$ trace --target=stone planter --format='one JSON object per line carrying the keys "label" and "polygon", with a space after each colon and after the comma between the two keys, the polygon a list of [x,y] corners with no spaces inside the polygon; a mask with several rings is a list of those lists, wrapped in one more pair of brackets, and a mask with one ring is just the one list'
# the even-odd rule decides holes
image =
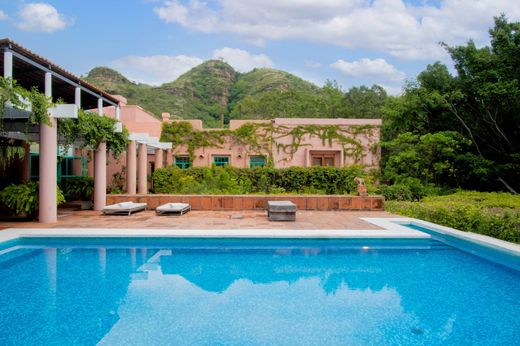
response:
{"label": "stone planter", "polygon": [[92,201],[80,201],[80,206],[81,210],[88,210],[92,209],[93,205]]}

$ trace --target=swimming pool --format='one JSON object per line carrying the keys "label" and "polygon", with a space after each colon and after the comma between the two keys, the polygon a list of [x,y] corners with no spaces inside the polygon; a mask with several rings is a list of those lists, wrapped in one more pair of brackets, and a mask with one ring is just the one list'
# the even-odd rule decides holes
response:
{"label": "swimming pool", "polygon": [[369,344],[394,345],[438,344],[449,345],[518,344],[520,301],[520,271],[461,250],[434,239],[396,240],[338,239],[210,239],[140,238],[136,239],[90,238],[21,238],[0,245],[0,344],[94,344],[111,345],[202,344],[237,345],[282,344],[364,345]]}

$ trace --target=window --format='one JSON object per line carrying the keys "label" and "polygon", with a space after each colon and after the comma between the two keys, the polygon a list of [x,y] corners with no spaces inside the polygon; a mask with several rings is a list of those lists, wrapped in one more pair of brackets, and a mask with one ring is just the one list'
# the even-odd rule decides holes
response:
{"label": "window", "polygon": [[59,163],[60,169],[60,175],[63,177],[72,176],[74,175],[73,171],[74,159],[73,157],[63,157]]}
{"label": "window", "polygon": [[229,156],[214,156],[213,158],[213,162],[215,166],[219,166],[221,167],[229,165]]}
{"label": "window", "polygon": [[250,159],[250,168],[260,167],[264,167],[265,165],[265,157],[263,156],[251,156]]}
{"label": "window", "polygon": [[312,166],[322,166],[322,157],[313,157],[312,160]]}
{"label": "window", "polygon": [[40,155],[31,153],[30,156],[30,177],[33,179],[38,179],[39,175],[39,156]]}
{"label": "window", "polygon": [[179,157],[175,157],[175,165],[181,169],[185,169],[190,167],[191,163],[190,162],[190,158],[186,156],[177,156]]}
{"label": "window", "polygon": [[312,153],[311,156],[311,165],[314,166],[328,166],[332,167],[336,166],[335,161],[336,163],[334,154],[326,153]]}

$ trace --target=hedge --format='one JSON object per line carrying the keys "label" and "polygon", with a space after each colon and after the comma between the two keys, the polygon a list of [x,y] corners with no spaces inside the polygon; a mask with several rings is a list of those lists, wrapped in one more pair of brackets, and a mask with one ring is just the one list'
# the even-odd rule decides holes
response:
{"label": "hedge", "polygon": [[271,168],[250,168],[216,167],[194,167],[182,170],[174,166],[158,169],[153,174],[153,189],[155,193],[212,194],[238,194],[261,193],[289,193],[312,194],[347,194],[355,192],[357,183],[353,180],[357,177],[364,177],[365,174],[361,166],[353,166],[340,168],[330,167],[295,167],[279,169]]}
{"label": "hedge", "polygon": [[419,202],[385,201],[385,210],[402,215],[421,219],[457,229],[486,235],[511,242],[520,243],[520,196],[506,193],[493,193],[471,192],[466,191],[444,196],[428,197]]}

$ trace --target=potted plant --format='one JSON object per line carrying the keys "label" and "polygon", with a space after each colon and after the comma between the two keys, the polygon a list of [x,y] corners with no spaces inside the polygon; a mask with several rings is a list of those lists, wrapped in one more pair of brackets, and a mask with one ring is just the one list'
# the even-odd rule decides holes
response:
{"label": "potted plant", "polygon": [[80,201],[82,211],[83,210],[87,210],[92,208],[93,203],[94,181],[92,177],[78,177],[70,179],[67,183],[67,195],[72,199]]}

